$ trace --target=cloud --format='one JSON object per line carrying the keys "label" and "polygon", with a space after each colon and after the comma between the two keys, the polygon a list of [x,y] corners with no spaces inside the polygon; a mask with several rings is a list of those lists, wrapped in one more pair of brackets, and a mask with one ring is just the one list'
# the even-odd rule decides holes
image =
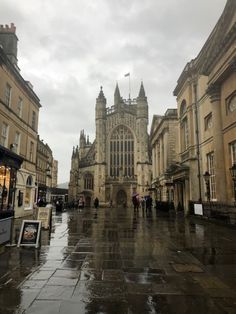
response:
{"label": "cloud", "polygon": [[178,78],[187,62],[197,55],[213,28],[224,8],[226,0],[201,0],[197,1],[189,0],[167,0],[163,1],[149,0],[59,0],[41,0],[35,1],[1,0],[0,24],[15,22],[17,29],[17,35],[19,39],[18,50],[18,58],[22,76],[33,84],[34,89],[41,101],[42,106],[39,119],[39,135],[52,148],[54,156],[59,162],[59,182],[69,181],[70,162],[72,147],[79,143],[79,135],[81,128],[94,140],[95,126],[95,102],[102,84],[108,106],[113,105],[114,89],[118,80],[122,97],[128,98],[129,90],[128,79],[123,77],[126,72],[131,72],[131,97],[137,97],[141,80],[143,80],[149,104],[149,124],[153,114],[164,114],[168,107],[176,107],[176,101],[172,94]]}

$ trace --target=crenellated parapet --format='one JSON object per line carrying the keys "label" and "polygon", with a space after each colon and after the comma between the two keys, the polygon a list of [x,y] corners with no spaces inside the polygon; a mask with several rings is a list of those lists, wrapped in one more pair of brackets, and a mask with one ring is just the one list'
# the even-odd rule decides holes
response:
{"label": "crenellated parapet", "polygon": [[10,27],[7,23],[4,27],[4,25],[0,25],[0,32],[7,33],[14,33],[15,35],[16,29],[16,28],[13,22],[12,24],[11,22]]}

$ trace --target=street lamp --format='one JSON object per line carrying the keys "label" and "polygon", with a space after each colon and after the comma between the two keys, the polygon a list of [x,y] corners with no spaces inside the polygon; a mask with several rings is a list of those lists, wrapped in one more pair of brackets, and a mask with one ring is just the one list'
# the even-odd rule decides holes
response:
{"label": "street lamp", "polygon": [[205,181],[206,187],[206,193],[208,202],[210,202],[210,174],[207,170],[203,175]]}
{"label": "street lamp", "polygon": [[231,176],[233,181],[234,197],[235,205],[236,203],[236,164],[235,162],[231,168],[229,168]]}

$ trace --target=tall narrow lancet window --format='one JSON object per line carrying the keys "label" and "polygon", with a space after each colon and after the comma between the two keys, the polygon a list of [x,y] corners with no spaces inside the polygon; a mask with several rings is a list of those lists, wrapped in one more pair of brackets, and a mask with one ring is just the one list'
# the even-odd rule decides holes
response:
{"label": "tall narrow lancet window", "polygon": [[114,177],[122,175],[127,176],[134,176],[134,139],[133,135],[129,129],[125,126],[121,125],[114,130],[111,136],[110,143],[110,176],[114,176]]}
{"label": "tall narrow lancet window", "polygon": [[93,185],[94,181],[93,179],[93,175],[89,173],[87,173],[84,177],[84,189],[89,190],[93,190]]}

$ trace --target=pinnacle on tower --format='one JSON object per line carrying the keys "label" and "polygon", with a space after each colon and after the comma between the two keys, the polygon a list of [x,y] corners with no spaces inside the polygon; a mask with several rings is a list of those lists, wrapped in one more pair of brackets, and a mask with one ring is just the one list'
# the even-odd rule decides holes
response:
{"label": "pinnacle on tower", "polygon": [[117,82],[114,94],[114,105],[118,105],[119,104],[121,100],[120,92],[119,89],[118,84]]}
{"label": "pinnacle on tower", "polygon": [[141,83],[139,94],[138,97],[141,98],[146,98],[145,92],[142,80]]}
{"label": "pinnacle on tower", "polygon": [[105,98],[102,88],[103,88],[101,85],[100,90],[98,97],[99,100],[105,100]]}

